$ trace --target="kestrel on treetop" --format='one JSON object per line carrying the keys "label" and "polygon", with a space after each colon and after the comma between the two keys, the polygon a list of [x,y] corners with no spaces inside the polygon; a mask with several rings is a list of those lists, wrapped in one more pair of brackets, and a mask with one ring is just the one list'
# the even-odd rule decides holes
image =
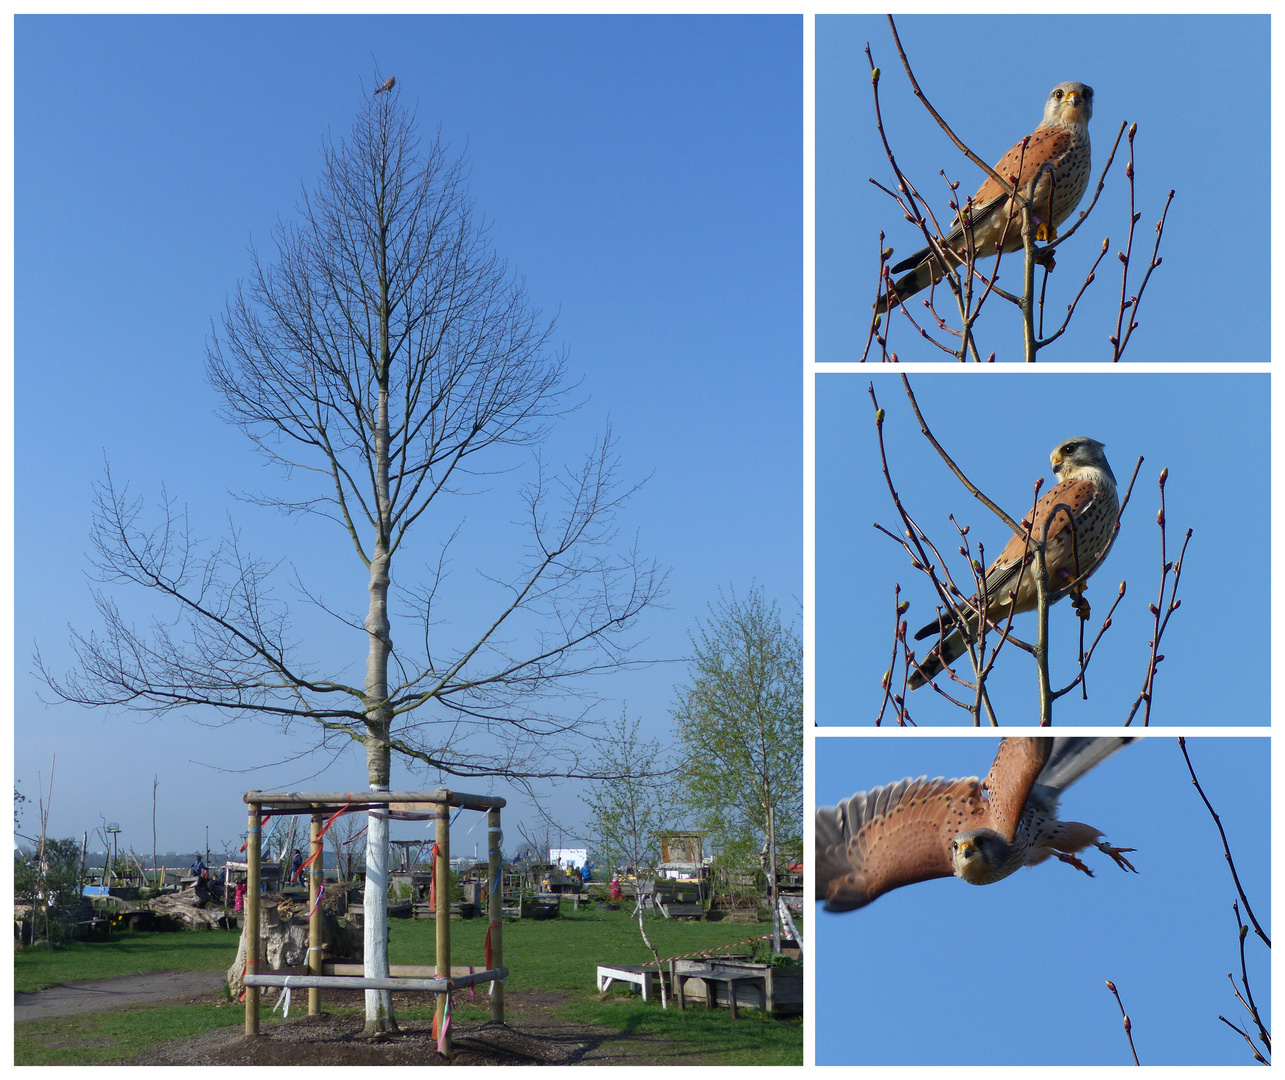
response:
{"label": "kestrel on treetop", "polygon": [[[1007,618],[1011,610],[1016,614],[1033,610],[1038,606],[1034,549],[1048,527],[1045,556],[1051,604],[1091,576],[1101,565],[1115,540],[1120,510],[1115,478],[1103,453],[1104,444],[1086,437],[1076,437],[1060,443],[1049,455],[1053,473],[1060,481],[1036,503],[1033,525],[1022,522],[1031,531],[1025,535],[1014,534],[986,571],[983,580],[987,617],[993,624]],[[942,643],[911,671],[907,684],[911,690],[919,688],[967,651],[967,645],[955,621],[961,618],[972,633],[976,633],[983,592],[980,588],[969,603],[939,617],[916,632],[916,641],[947,630]]]}
{"label": "kestrel on treetop", "polygon": [[1057,820],[1058,798],[1067,787],[1132,739],[1121,737],[1083,738],[1022,737],[1002,739],[986,779],[908,779],[854,795],[836,806],[816,810],[816,896],[830,911],[847,911],[864,906],[891,889],[936,878],[956,876],[975,886],[989,884],[1013,874],[1019,867],[1040,863],[1052,855],[1093,877],[1075,854],[1092,845],[1111,857],[1121,869],[1135,870],[1122,854],[1135,849],[1110,847],[1099,830],[1082,823]]}
{"label": "kestrel on treetop", "polygon": [[395,85],[395,77],[390,76],[379,88],[374,91],[374,95],[387,91],[391,91]]}
{"label": "kestrel on treetop", "polygon": [[[1011,183],[1023,197],[1033,193],[1032,218],[1037,240],[1055,240],[1057,227],[1076,209],[1087,187],[1090,175],[1090,140],[1087,126],[1093,110],[1093,89],[1080,82],[1062,82],[1048,95],[1041,123],[1027,141],[1015,144],[993,170]],[[1021,206],[989,175],[971,200],[973,249],[977,258],[995,254],[997,243],[1004,254],[1022,249]],[[912,271],[893,283],[893,298],[886,293],[878,299],[875,311],[882,313],[942,278],[942,267],[930,248],[924,248],[890,268],[893,274]],[[961,263],[968,243],[958,213],[943,246],[961,256],[949,260],[952,267]]]}

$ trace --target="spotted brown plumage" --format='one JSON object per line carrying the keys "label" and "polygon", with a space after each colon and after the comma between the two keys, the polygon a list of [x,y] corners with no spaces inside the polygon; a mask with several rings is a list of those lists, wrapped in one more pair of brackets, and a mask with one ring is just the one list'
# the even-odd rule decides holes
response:
{"label": "spotted brown plumage", "polygon": [[379,88],[374,91],[374,95],[377,95],[382,92],[391,91],[394,87],[396,82],[395,77],[390,76]]}
{"label": "spotted brown plumage", "polygon": [[[1032,214],[1037,239],[1053,240],[1057,229],[1077,207],[1089,183],[1091,160],[1088,123],[1093,111],[1093,89],[1079,82],[1062,82],[1047,97],[1042,122],[1029,137],[1013,146],[995,166],[995,172],[1014,185],[1019,194],[1032,197]],[[1021,249],[1021,203],[1011,198],[989,174],[970,202],[974,253],[979,258],[1001,252],[1008,253]],[[894,282],[893,289],[879,298],[875,310],[882,313],[942,278],[942,266],[930,248],[924,248],[890,268],[894,274],[912,271]],[[949,260],[951,267],[961,264],[968,241],[958,213],[943,246],[958,256]]]}
{"label": "spotted brown plumage", "polygon": [[971,884],[989,884],[1007,877],[1023,865],[1036,865],[1052,855],[1093,876],[1074,854],[1094,845],[1124,869],[1134,869],[1123,854],[1132,848],[1114,848],[1100,840],[1101,832],[1083,823],[1058,821],[1057,810],[1060,793],[1131,739],[1123,737],[1057,738],[1043,736],[1002,739],[987,777],[946,780],[920,777],[858,793],[838,805],[816,810],[816,898],[834,912],[860,908],[892,889],[935,878],[957,876]]}
{"label": "spotted brown plumage", "polygon": [[[1046,566],[1049,574],[1049,603],[1057,602],[1074,585],[1081,584],[1100,567],[1116,538],[1119,505],[1115,479],[1099,442],[1083,436],[1062,441],[1050,454],[1051,468],[1060,481],[1037,502],[1032,521],[1023,521],[1029,533],[1013,535],[983,575],[987,618],[993,623],[1036,608],[1037,602],[1033,544],[1041,539],[1047,524]],[[955,620],[962,620],[972,635],[976,632],[983,593],[980,588],[968,604],[941,615],[915,633],[916,641],[946,631],[943,641],[911,671],[907,684],[912,690],[923,686],[968,649]]]}

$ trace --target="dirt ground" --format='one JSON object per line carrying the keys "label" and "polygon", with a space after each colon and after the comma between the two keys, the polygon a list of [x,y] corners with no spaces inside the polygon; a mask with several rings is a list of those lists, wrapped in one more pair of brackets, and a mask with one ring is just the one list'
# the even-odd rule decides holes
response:
{"label": "dirt ground", "polygon": [[[222,1029],[188,1040],[161,1044],[121,1065],[575,1065],[704,1064],[697,1054],[678,1050],[660,1037],[565,1021],[556,1014],[569,996],[558,991],[514,991],[506,994],[506,1024],[461,1017],[452,1023],[453,1053],[449,1061],[438,1053],[429,1021],[401,1021],[401,1032],[382,1038],[363,1038],[361,1016],[324,1014],[315,1018],[296,1013],[286,1020],[264,1020],[258,1037],[246,1037],[241,1026]],[[222,1001],[223,973],[159,973],[57,986],[37,993],[15,994],[15,1022],[162,1002],[215,1003]],[[363,999],[360,992],[327,993],[326,1007],[361,1009]],[[394,994],[394,1011],[425,1006],[425,995]],[[295,1008],[306,1007],[306,995],[295,994]]]}
{"label": "dirt ground", "polygon": [[[452,1021],[453,1053],[449,1060],[438,1053],[429,1020],[401,1021],[399,1033],[379,1038],[363,1037],[361,1015],[294,1016],[281,1022],[262,1022],[259,1037],[246,1036],[241,1027],[219,1030],[187,1041],[162,1045],[121,1065],[318,1065],[337,1066],[422,1065],[578,1065],[703,1064],[690,1053],[679,1054],[663,1038],[564,1021],[555,1012],[568,998],[563,992],[519,991],[506,994],[506,1024],[464,1019]],[[345,996],[338,993],[327,995],[334,1006],[360,1008],[362,999],[358,991]],[[394,995],[394,1009],[424,1005],[424,996]]]}

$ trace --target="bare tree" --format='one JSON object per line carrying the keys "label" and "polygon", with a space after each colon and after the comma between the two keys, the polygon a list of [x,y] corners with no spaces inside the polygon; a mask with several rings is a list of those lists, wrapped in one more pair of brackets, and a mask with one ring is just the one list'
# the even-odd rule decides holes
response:
{"label": "bare tree", "polygon": [[[636,914],[640,934],[660,970],[661,956],[646,934],[644,919],[643,873],[648,872],[654,877],[659,860],[659,837],[662,830],[672,825],[673,793],[662,769],[665,750],[660,741],[639,739],[639,720],[630,721],[624,711],[600,746],[599,772],[605,777],[587,789],[581,797],[590,812],[589,829],[598,853],[612,867],[622,863],[634,867],[636,887]],[[659,974],[663,1008],[668,1006],[663,972]]]}
{"label": "bare tree", "polygon": [[[79,667],[62,679],[40,671],[60,698],[162,713],[209,706],[229,715],[315,723],[321,738],[347,737],[364,744],[370,789],[388,790],[392,751],[448,776],[532,778],[575,773],[571,733],[584,726],[585,704],[565,716],[558,707],[583,689],[583,679],[626,664],[629,629],[662,589],[663,574],[634,550],[617,551],[615,514],[632,489],[621,484],[609,430],[576,468],[553,473],[538,461],[520,495],[527,540],[516,571],[487,579],[499,597],[474,634],[443,642],[438,607],[445,554],[421,587],[393,591],[393,565],[409,535],[434,503],[464,493],[481,468],[513,467],[505,457],[476,464],[480,452],[535,447],[566,410],[565,359],[549,350],[553,330],[494,252],[465,187],[466,161],[451,157],[438,139],[423,147],[398,89],[364,98],[349,139],[324,143],[321,179],[299,202],[297,221],[278,227],[272,262],[253,252],[250,280],[238,287],[208,348],[208,376],[223,400],[223,414],[294,482],[287,494],[258,494],[250,500],[288,514],[313,514],[343,529],[366,576],[365,616],[342,617],[364,640],[365,678],[354,684],[301,661],[286,607],[268,592],[272,567],[242,552],[236,533],[207,553],[192,539],[185,515],[165,499],[157,526],[143,526],[140,505],[107,476],[99,488],[93,532],[100,581],[149,588],[177,610],[139,633],[105,592],[96,594],[103,631],[73,638]],[[388,819],[372,811],[367,840],[366,976],[386,976]],[[388,993],[367,993],[367,1031],[394,1027]],[[391,603],[401,597],[416,648],[394,647]]]}

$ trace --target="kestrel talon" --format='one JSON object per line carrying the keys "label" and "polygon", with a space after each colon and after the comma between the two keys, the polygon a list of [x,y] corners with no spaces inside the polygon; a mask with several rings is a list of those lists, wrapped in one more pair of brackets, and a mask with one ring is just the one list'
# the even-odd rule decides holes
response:
{"label": "kestrel talon", "polygon": [[833,912],[860,908],[892,889],[930,879],[955,876],[975,885],[990,884],[1054,856],[1092,876],[1092,871],[1074,856],[1092,845],[1111,857],[1122,870],[1134,870],[1123,854],[1135,849],[1112,847],[1100,839],[1102,833],[1088,824],[1058,820],[1057,811],[1061,792],[1132,739],[1125,737],[1044,737],[1003,738],[986,779],[907,779],[855,795],[836,806],[816,810],[816,898]]}
{"label": "kestrel talon", "polygon": [[1029,535],[1015,534],[985,572],[982,587],[967,604],[943,613],[916,633],[916,641],[944,632],[943,640],[910,674],[907,684],[911,690],[921,687],[968,650],[958,625],[960,621],[975,636],[984,594],[987,619],[992,623],[1037,608],[1034,545],[1047,533],[1046,559],[1050,604],[1078,588],[1100,567],[1115,540],[1120,512],[1116,482],[1099,441],[1081,436],[1062,441],[1050,454],[1052,470],[1059,482],[1037,502]]}
{"label": "kestrel talon", "polygon": [[[996,165],[994,171],[1013,184],[1019,195],[1032,197],[1032,218],[1038,239],[1055,240],[1057,228],[1075,210],[1082,198],[1090,179],[1090,140],[1087,126],[1093,110],[1093,88],[1078,82],[1063,82],[1053,89],[1046,100],[1043,120],[1027,140],[1017,142]],[[971,200],[972,250],[978,258],[1022,249],[1020,202],[1007,195],[999,184],[989,175]],[[892,290],[879,298],[875,311],[882,313],[942,278],[942,264],[930,248],[924,248],[890,268],[894,274],[912,271],[894,282]],[[950,267],[959,265],[966,256],[967,239],[961,217],[958,213],[942,247],[951,253]]]}

